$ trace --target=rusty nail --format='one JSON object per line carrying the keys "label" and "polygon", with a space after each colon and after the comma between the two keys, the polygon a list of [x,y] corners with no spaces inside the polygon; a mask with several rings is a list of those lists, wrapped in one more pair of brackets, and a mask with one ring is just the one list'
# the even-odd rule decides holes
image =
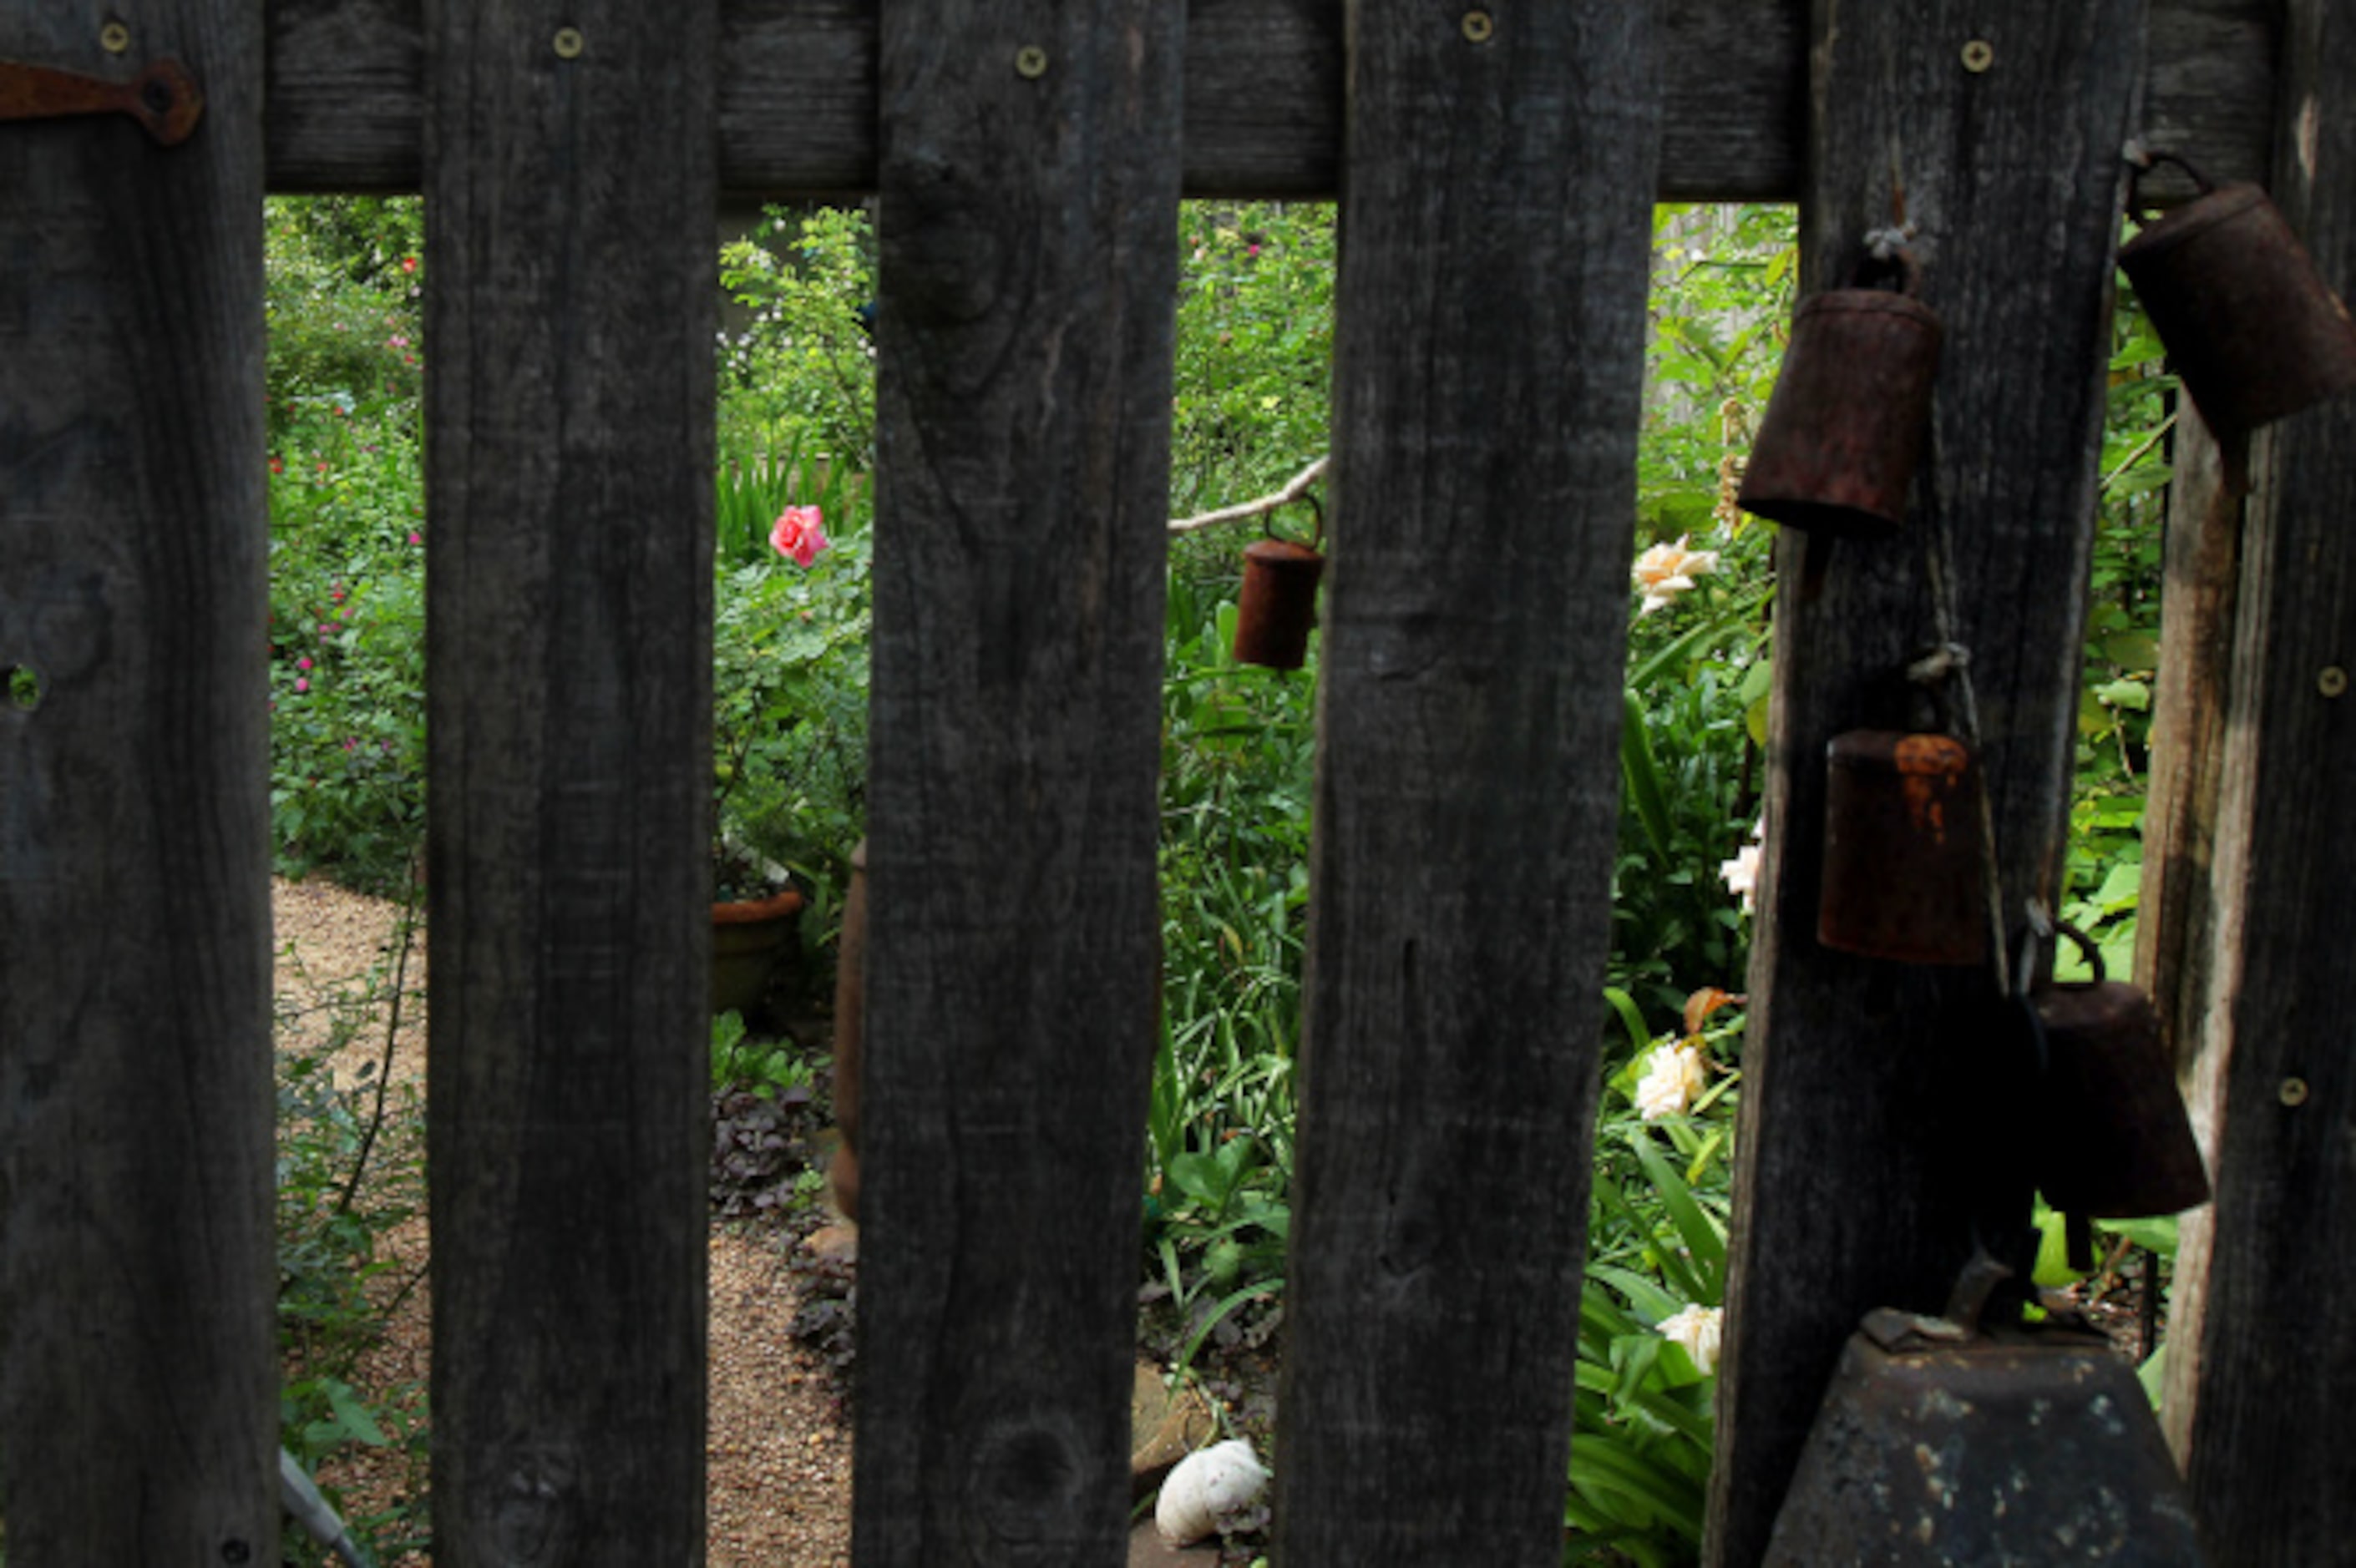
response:
{"label": "rusty nail", "polygon": [[2297,1107],[2303,1104],[2308,1097],[2309,1092],[2308,1086],[2303,1079],[2290,1076],[2282,1082],[2278,1093],[2281,1104],[2287,1107]]}
{"label": "rusty nail", "polygon": [[1964,46],[1961,58],[1964,68],[1974,74],[1983,73],[1990,69],[1994,60],[1993,47],[1985,39],[1972,39]]}
{"label": "rusty nail", "polygon": [[1462,31],[1465,39],[1477,44],[1488,41],[1494,34],[1494,21],[1488,11],[1476,9],[1464,13],[1462,21]]}
{"label": "rusty nail", "polygon": [[552,41],[552,48],[558,57],[568,60],[579,58],[585,47],[585,39],[580,28],[567,26],[557,29]]}
{"label": "rusty nail", "polygon": [[128,50],[132,41],[130,28],[121,20],[109,20],[102,25],[100,35],[101,47],[112,54],[122,54]]}
{"label": "rusty nail", "polygon": [[1048,69],[1049,58],[1044,48],[1035,45],[1024,45],[1017,50],[1014,63],[1017,73],[1027,80],[1035,80],[1043,76]]}
{"label": "rusty nail", "polygon": [[2348,687],[2348,674],[2342,667],[2331,666],[2320,671],[2318,677],[2318,688],[2325,698],[2337,698],[2344,694]]}

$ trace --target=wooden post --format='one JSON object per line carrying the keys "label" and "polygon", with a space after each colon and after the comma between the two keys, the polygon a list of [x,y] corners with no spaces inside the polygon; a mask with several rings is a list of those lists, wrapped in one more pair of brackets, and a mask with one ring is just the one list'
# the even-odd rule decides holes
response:
{"label": "wooden post", "polygon": [[267,530],[262,404],[261,17],[252,5],[171,0],[137,11],[126,55],[108,53],[91,8],[13,5],[0,14],[0,57],[121,81],[157,59],[179,59],[208,100],[190,140],[160,147],[125,116],[0,123],[0,1497],[9,1560],[25,1563],[256,1563],[277,1560],[265,647]]}
{"label": "wooden post", "polygon": [[1045,9],[999,0],[928,5],[899,0],[882,17],[880,365],[862,1185],[862,1328],[855,1541],[862,1568],[1118,1563],[1123,1543],[1143,1129],[1153,1048],[1159,928],[1154,874],[1183,10],[1161,0],[1101,0]]}
{"label": "wooden post", "polygon": [[711,668],[715,5],[585,0],[561,12],[504,0],[429,5],[428,220],[430,922],[435,956],[429,1089],[436,1560],[449,1568],[491,1563],[637,1564],[701,1562],[703,1541]]}
{"label": "wooden post", "polygon": [[1650,214],[1660,133],[1655,7],[1593,0],[1489,14],[1362,0],[1353,4],[1335,371],[1333,573],[1323,662],[1312,912],[1277,1510],[1284,1554],[1302,1563],[1552,1563],[1559,1560],[1612,856]]}
{"label": "wooden post", "polygon": [[1839,1348],[1864,1312],[1880,1306],[1936,1311],[1979,1233],[1998,1252],[2008,1203],[2026,1220],[2019,1083],[2005,1076],[2005,1027],[1988,972],[1920,968],[1834,953],[1815,943],[1827,741],[1847,729],[1910,727],[1915,716],[1905,666],[1942,636],[1927,587],[1927,558],[1944,554],[1955,638],[1968,648],[2010,944],[2022,933],[2025,900],[2053,901],[2071,776],[2084,590],[2091,543],[2124,144],[2142,70],[2142,0],[1858,6],[1820,0],[1815,8],[1813,155],[1803,206],[1811,287],[1843,283],[1869,230],[1892,223],[1896,181],[1945,334],[1930,451],[1901,532],[1890,541],[1836,540],[1790,530],[1781,541],[1774,658],[1775,719],[1730,1251],[1730,1303],[1707,1562],[1726,1568],[1758,1563]]}
{"label": "wooden post", "polygon": [[[2188,1214],[2168,1336],[2167,1424],[2186,1466],[2197,1511],[2218,1564],[2302,1564],[2345,1561],[2356,1526],[2346,1457],[2356,1426],[2345,1392],[2356,1376],[2356,1287],[2348,1263],[2356,1237],[2356,1030],[2338,992],[2356,924],[2356,833],[2345,800],[2356,762],[2356,546],[2348,525],[2356,493],[2356,403],[2344,400],[2282,421],[2254,440],[2223,734],[2228,750],[2217,819],[2206,1012],[2191,1051],[2195,1103],[2210,1145],[2217,1195],[2212,1210]],[[2337,290],[2356,290],[2356,40],[2333,5],[2297,0],[2286,11],[2275,196]]]}

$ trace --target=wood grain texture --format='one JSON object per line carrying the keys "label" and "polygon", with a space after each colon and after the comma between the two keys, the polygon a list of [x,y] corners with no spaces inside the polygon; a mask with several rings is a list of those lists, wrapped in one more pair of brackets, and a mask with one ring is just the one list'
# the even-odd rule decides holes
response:
{"label": "wood grain texture", "polygon": [[587,0],[565,13],[584,38],[577,59],[559,58],[545,8],[507,1],[449,0],[428,10],[434,112],[429,122],[428,606],[431,921],[435,958],[429,1083],[436,1561],[445,1566],[700,1563],[703,1541],[713,398],[714,6]]}
{"label": "wood grain texture", "polygon": [[[2230,738],[2218,831],[2211,1003],[2194,1072],[2216,1149],[2214,1209],[2192,1225],[2171,1317],[2169,1409],[2201,1522],[2220,1567],[2346,1563],[2356,1523],[2346,1458],[2356,1427],[2345,1393],[2356,1378],[2356,1285],[2347,1265],[2356,1225],[2356,1033],[2337,994],[2356,926],[2356,836],[2344,805],[2346,782],[2356,775],[2356,694],[2326,691],[2324,671],[2356,669],[2356,544],[2347,527],[2356,491],[2356,405],[2345,400],[2286,419],[2255,439],[2225,733]],[[2356,285],[2356,32],[2343,6],[2297,0],[2289,5],[2276,184],[2286,215],[2343,295]]]}
{"label": "wood grain texture", "polygon": [[1282,1556],[1305,1563],[1558,1562],[1598,1048],[1595,1010],[1609,930],[1634,457],[1659,103],[1655,8],[1601,0],[1502,11],[1488,42],[1468,41],[1454,14],[1399,0],[1355,0],[1337,311],[1331,592],[1323,667],[1312,902],[1277,1507]]}
{"label": "wood grain texture", "polygon": [[[1181,12],[1159,0],[1099,0],[1044,9],[1009,0],[889,5],[882,40],[878,475],[874,572],[856,1556],[864,1568],[1114,1564],[1123,1553],[1142,1136],[1153,1047],[1159,926],[1154,872],[1181,111]],[[1017,70],[1024,48],[1042,51],[1035,74]]]}
{"label": "wood grain texture", "polygon": [[261,1563],[277,1560],[267,787],[266,512],[262,403],[261,17],[230,0],[171,0],[140,10],[130,64],[102,52],[94,15],[78,6],[0,8],[0,56],[121,80],[150,58],[177,57],[201,83],[209,104],[190,141],[165,150],[123,116],[0,126],[0,675],[30,671],[39,696],[29,709],[0,691],[0,1496],[9,1561],[26,1564]]}
{"label": "wood grain texture", "polygon": [[[1834,952],[1816,944],[1827,741],[1844,730],[1914,727],[1904,665],[1937,640],[1925,555],[1944,537],[1958,638],[1969,651],[2011,938],[2030,896],[2052,905],[2072,757],[2079,653],[2097,471],[2123,141],[2135,117],[2144,7],[2135,0],[2055,8],[2040,0],[1886,7],[1819,0],[1813,150],[1803,239],[1813,289],[1845,280],[1869,229],[1890,221],[1893,165],[1901,173],[1930,302],[1946,326],[1930,447],[1901,534],[1890,541],[1831,540],[1788,530],[1779,544],[1772,741],[1730,1253],[1730,1305],[1707,1562],[1756,1563],[1840,1346],[1864,1312],[1880,1306],[1937,1310],[1980,1231],[1997,1251],[2027,1212],[2009,1079],[1988,974],[1906,966]],[[1993,69],[1972,75],[1958,63],[1961,40],[1990,44]]]}
{"label": "wood grain texture", "polygon": [[[1192,0],[1186,9],[1183,186],[1189,196],[1331,197],[1337,192],[1342,133],[1343,0]],[[723,0],[720,155],[723,187],[735,196],[855,197],[875,188],[877,0]],[[271,0],[270,175],[273,189],[415,189],[423,86],[422,0]],[[1805,128],[1806,7],[1794,0],[1664,0],[1663,89],[1666,96],[1658,189],[1664,199],[1791,200],[1799,191]],[[2182,149],[2215,178],[2264,178],[2270,159],[2270,100],[2278,30],[2274,0],[2155,0],[2146,130],[2156,143]],[[2154,187],[2163,200],[2181,194],[2163,182]]]}

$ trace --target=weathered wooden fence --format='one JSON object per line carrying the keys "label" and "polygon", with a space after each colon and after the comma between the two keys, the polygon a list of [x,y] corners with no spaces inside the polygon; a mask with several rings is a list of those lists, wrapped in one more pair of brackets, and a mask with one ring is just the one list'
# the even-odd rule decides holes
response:
{"label": "weathered wooden fence", "polygon": [[[155,0],[0,4],[0,57],[117,79],[176,57],[200,79],[208,105],[197,135],[159,148],[125,118],[0,123],[0,1499],[23,1567],[271,1559],[273,1392],[260,201],[264,189],[423,189],[431,242],[429,426],[436,1560],[447,1565],[701,1561],[703,1438],[702,972],[699,848],[707,764],[712,423],[708,216],[722,193],[881,194],[881,423],[873,784],[873,973],[856,1548],[862,1564],[1110,1563],[1119,1560],[1143,1086],[1154,1033],[1154,785],[1175,213],[1181,193],[1338,197],[1344,207],[1324,718],[1280,1509],[1286,1561],[1547,1563],[1558,1555],[1605,930],[1649,205],[1655,197],[1799,198],[1814,283],[1831,280],[1901,179],[1948,328],[1932,470],[1895,544],[1784,539],[1769,848],[1753,992],[1710,1560],[1756,1561],[1840,1338],[1869,1307],[1936,1307],[1967,1240],[1986,1155],[2020,1135],[1972,1091],[1978,1009],[1968,988],[1814,944],[1826,738],[1885,707],[1892,666],[1930,639],[1914,551],[1943,537],[1952,556],[1956,635],[1972,648],[2002,848],[2017,897],[2053,886],[2068,764],[2100,419],[2112,253],[2130,134],[2184,148],[2220,176],[2272,179],[2343,288],[2356,280],[2356,37],[2329,0]],[[2172,731],[2147,918],[2210,1140],[2219,1197],[2179,1279],[2169,1419],[2221,1563],[2356,1562],[2356,1069],[2332,989],[2356,929],[2356,428],[2346,407],[2298,415],[2249,453],[2250,489],[2187,484],[2169,589]]]}

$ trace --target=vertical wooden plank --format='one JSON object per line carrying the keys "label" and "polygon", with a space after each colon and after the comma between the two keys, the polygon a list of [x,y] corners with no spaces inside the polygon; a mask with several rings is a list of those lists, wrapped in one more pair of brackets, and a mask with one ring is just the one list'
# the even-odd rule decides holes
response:
{"label": "vertical wooden plank", "polygon": [[434,1267],[436,1561],[450,1568],[479,1563],[648,1564],[701,1562],[703,1534],[712,534],[715,9],[713,2],[658,7],[591,0],[559,10],[512,0],[435,0],[428,13],[430,912],[436,960],[428,1110]]}
{"label": "vertical wooden plank", "polygon": [[[2189,1216],[2170,1328],[2167,1411],[2205,1532],[2221,1564],[2302,1564],[2346,1561],[2356,1523],[2346,1459],[2356,1424],[2344,1393],[2356,1375],[2356,1281],[2348,1265],[2356,1230],[2356,1030],[2336,991],[2356,925],[2356,833],[2345,812],[2346,782],[2356,775],[2356,697],[2345,684],[2356,663],[2356,546],[2347,525],[2356,496],[2356,406],[2345,400],[2288,419],[2255,439],[2227,714],[2208,1009],[2192,1073],[2216,1175],[2214,1209]],[[2335,288],[2356,289],[2356,28],[2343,7],[2300,0],[2288,5],[2274,192]]]}
{"label": "vertical wooden plank", "polygon": [[[1891,222],[1893,177],[1901,179],[1930,300],[1946,325],[1931,448],[1902,532],[1890,541],[1834,540],[1789,531],[1779,544],[1773,741],[1730,1259],[1730,1307],[1707,1561],[1722,1566],[1757,1563],[1841,1343],[1869,1308],[1939,1309],[1978,1232],[2003,1253],[2003,1225],[2026,1221],[2016,1084],[2006,1080],[1995,989],[1986,971],[1919,968],[1836,953],[1815,944],[1827,741],[1843,730],[1906,727],[1914,718],[1904,667],[1938,638],[1925,556],[1944,536],[1957,639],[1969,649],[2010,944],[2022,932],[2024,900],[2052,901],[2068,798],[2122,163],[2142,66],[2142,0],[2058,6],[2033,0],[1873,6],[1819,0],[1815,10],[1814,115],[1803,231],[1813,288],[1844,283],[1869,230]],[[1988,48],[1987,69],[1967,70],[1961,51],[1972,40]]]}
{"label": "vertical wooden plank", "polygon": [[0,675],[31,683],[0,694],[0,1500],[14,1563],[256,1564],[276,1559],[266,708],[266,513],[262,410],[261,38],[258,9],[226,0],[166,0],[136,11],[127,56],[103,50],[97,7],[14,5],[0,13],[0,57],[122,80],[155,58],[177,58],[200,82],[209,105],[188,142],[160,148],[127,118],[0,123]]}
{"label": "vertical wooden plank", "polygon": [[861,1373],[855,1543],[865,1568],[1115,1563],[1122,1551],[1141,1161],[1159,953],[1154,877],[1169,411],[1174,316],[1183,10],[1154,0],[1039,5],[1017,0],[896,1],[883,8],[879,436],[873,657]]}
{"label": "vertical wooden plank", "polygon": [[1660,130],[1655,7],[1592,1],[1493,9],[1494,32],[1467,31],[1461,10],[1386,0],[1352,4],[1335,374],[1334,554],[1324,656],[1312,933],[1277,1510],[1285,1554],[1303,1563],[1558,1562],[1596,1076],[1597,1001],[1607,943],[1650,211]]}

